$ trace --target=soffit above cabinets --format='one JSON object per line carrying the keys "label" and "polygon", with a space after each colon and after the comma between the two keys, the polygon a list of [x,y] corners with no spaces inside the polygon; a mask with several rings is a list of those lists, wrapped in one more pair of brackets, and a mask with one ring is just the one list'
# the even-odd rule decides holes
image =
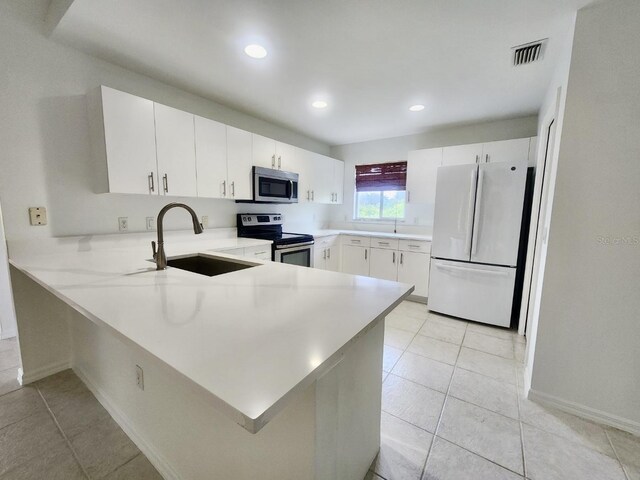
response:
{"label": "soffit above cabinets", "polygon": [[[255,116],[334,145],[421,132],[431,127],[535,114],[540,106],[560,53],[569,43],[575,11],[591,0],[465,0],[456,2],[415,0],[332,0],[319,2],[292,0],[267,2],[260,0],[138,0],[133,3],[113,0],[53,0],[49,14],[53,38],[104,59]],[[549,40],[543,60],[514,70],[511,47],[546,37]],[[267,48],[267,58],[255,60],[242,53],[245,45],[258,42]],[[321,110],[313,109],[310,103],[321,95],[329,106]],[[409,112],[409,105],[424,104],[422,112]]]}

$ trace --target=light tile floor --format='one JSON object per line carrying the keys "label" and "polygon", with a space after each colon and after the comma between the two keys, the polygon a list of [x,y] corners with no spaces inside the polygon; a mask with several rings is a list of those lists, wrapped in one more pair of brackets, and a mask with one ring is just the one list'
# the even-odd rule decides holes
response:
{"label": "light tile floor", "polygon": [[0,341],[0,480],[77,480],[97,479],[116,480],[158,480],[162,478],[147,459],[112,419],[91,393],[70,369],[37,382],[33,385],[21,387],[16,379],[19,360],[17,342],[13,339]]}
{"label": "light tile floor", "polygon": [[429,312],[423,304],[404,302],[386,318],[381,434],[381,451],[367,478],[393,480],[514,480],[526,478],[532,480],[605,480],[640,480],[640,438],[534,403],[522,397],[521,390],[525,344],[523,338],[509,330],[464,321]]}
{"label": "light tile floor", "polygon": [[[640,439],[629,434],[533,403],[520,395],[524,341],[511,331],[463,321],[431,313],[421,303],[403,302],[386,320],[381,431],[381,451],[366,479],[405,480],[523,480],[588,479],[601,480],[640,480]],[[0,341],[0,479],[59,479],[156,480],[162,478],[70,369],[23,388],[17,383],[18,349],[15,339]]]}

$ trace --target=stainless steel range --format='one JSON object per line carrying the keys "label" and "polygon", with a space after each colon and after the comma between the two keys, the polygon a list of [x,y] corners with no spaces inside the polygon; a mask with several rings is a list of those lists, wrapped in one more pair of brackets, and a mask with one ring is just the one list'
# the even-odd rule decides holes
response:
{"label": "stainless steel range", "polygon": [[313,267],[313,250],[314,240],[313,235],[292,233],[287,233],[282,231],[283,218],[281,214],[237,214],[237,233],[238,237],[272,240],[272,260],[277,262],[309,267]]}

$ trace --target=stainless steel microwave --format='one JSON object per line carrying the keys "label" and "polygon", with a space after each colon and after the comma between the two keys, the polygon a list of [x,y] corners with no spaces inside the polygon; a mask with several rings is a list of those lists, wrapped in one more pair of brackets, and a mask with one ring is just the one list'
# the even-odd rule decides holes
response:
{"label": "stainless steel microwave", "polygon": [[253,201],[263,203],[298,203],[298,183],[299,175],[295,173],[253,166]]}

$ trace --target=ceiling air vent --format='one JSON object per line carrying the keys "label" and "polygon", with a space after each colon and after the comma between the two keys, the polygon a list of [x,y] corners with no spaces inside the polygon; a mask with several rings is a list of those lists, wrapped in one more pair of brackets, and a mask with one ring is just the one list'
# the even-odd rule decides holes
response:
{"label": "ceiling air vent", "polygon": [[513,53],[513,65],[518,66],[528,64],[540,60],[543,56],[547,40],[547,39],[541,40],[521,45],[512,47]]}

